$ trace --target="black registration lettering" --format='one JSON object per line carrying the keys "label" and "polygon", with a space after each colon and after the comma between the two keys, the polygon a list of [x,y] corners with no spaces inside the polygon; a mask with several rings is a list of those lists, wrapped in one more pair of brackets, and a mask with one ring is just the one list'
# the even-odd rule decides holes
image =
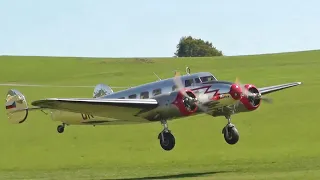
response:
{"label": "black registration lettering", "polygon": [[92,115],[86,114],[82,114],[81,112],[82,119],[85,120],[89,119],[93,119],[95,117]]}

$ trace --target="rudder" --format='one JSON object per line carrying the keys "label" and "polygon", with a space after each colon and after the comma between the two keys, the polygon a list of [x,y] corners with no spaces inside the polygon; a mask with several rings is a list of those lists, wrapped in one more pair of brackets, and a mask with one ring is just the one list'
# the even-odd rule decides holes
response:
{"label": "rudder", "polygon": [[114,92],[110,86],[103,84],[99,84],[95,86],[93,94],[93,98],[99,98],[109,94],[112,94]]}
{"label": "rudder", "polygon": [[7,94],[6,99],[5,108],[6,106],[6,111],[8,116],[9,122],[17,124],[22,123],[27,119],[28,115],[28,106],[25,98],[23,94],[17,90],[13,89],[10,89]]}

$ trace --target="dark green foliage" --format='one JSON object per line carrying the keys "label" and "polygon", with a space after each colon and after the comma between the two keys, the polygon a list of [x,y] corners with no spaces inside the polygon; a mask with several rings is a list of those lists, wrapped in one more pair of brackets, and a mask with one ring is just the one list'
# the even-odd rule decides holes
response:
{"label": "dark green foliage", "polygon": [[213,46],[211,42],[205,41],[201,39],[197,39],[190,36],[185,36],[181,38],[179,44],[177,45],[177,49],[175,55],[175,56],[180,57],[206,57],[219,56],[223,56],[222,51],[220,51]]}

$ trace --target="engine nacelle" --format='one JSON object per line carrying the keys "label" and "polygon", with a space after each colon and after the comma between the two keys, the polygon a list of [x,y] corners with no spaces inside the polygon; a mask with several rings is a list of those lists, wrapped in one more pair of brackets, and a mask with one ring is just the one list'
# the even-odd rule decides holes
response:
{"label": "engine nacelle", "polygon": [[[257,109],[260,105],[261,99],[252,97],[250,96],[242,96],[240,100],[241,103],[238,108],[238,111],[241,112],[253,111]],[[260,94],[259,90],[253,85],[251,84],[247,84],[244,86],[247,92],[248,90],[250,93],[259,94]]]}
{"label": "engine nacelle", "polygon": [[159,105],[157,108],[152,110],[153,111],[148,112],[145,118],[150,120],[153,121],[165,119],[169,119],[173,117],[176,117],[189,116],[195,113],[198,109],[196,102],[196,96],[191,90],[187,89],[185,89],[178,91],[174,91],[167,94],[162,94],[158,96],[155,97]]}
{"label": "engine nacelle", "polygon": [[178,108],[180,113],[184,116],[188,116],[194,113],[198,110],[198,106],[195,103],[196,96],[195,95],[191,90],[187,89],[183,89],[183,90],[178,91],[175,100],[171,103],[174,105]]}

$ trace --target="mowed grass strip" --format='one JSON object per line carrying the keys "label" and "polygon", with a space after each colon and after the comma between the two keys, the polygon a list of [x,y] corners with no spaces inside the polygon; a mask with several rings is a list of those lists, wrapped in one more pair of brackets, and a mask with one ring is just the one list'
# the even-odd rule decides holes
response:
{"label": "mowed grass strip", "polygon": [[[320,179],[320,145],[318,128],[320,124],[318,118],[320,94],[320,51],[308,51],[302,52],[248,56],[208,58],[148,58],[148,60],[133,58],[119,59],[97,58],[28,57],[0,56],[0,83],[42,84],[59,85],[84,85],[93,86],[99,83],[104,83],[113,86],[132,86],[157,80],[154,72],[162,78],[172,77],[176,68],[184,74],[186,65],[191,68],[191,72],[208,71],[214,74],[218,79],[232,81],[238,77],[242,83],[253,83],[259,87],[299,81],[304,83],[300,86],[267,95],[275,100],[273,104],[262,104],[257,111],[233,116],[232,121],[237,127],[240,133],[240,139],[237,145],[225,144],[221,131],[226,122],[224,117],[213,118],[207,115],[201,115],[168,122],[169,126],[176,138],[176,146],[171,152],[166,152],[160,147],[157,135],[162,129],[161,123],[115,126],[67,126],[63,134],[57,134],[56,127],[60,123],[51,121],[50,117],[40,112],[32,112],[24,124],[16,125],[10,124],[7,120],[4,106],[0,113],[2,121],[0,121],[0,179],[119,179],[124,178],[139,179],[177,179],[181,178],[198,179],[308,179]],[[23,87],[12,87],[0,86],[0,92],[4,98],[9,88],[19,89],[26,97],[28,102],[38,99],[50,97],[92,97],[93,88]]]}

